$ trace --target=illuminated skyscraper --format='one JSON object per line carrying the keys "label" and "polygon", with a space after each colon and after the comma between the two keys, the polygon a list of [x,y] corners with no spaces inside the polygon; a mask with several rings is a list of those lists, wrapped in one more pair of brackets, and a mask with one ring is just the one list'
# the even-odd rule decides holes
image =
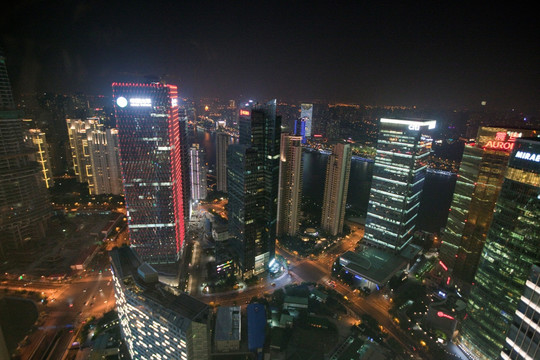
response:
{"label": "illuminated skyscraper", "polygon": [[85,120],[75,119],[66,119],[67,126],[72,157],[73,168],[79,182],[88,182],[89,193],[93,195],[106,194],[113,194],[117,195],[122,194],[122,183],[119,156],[118,143],[118,133],[117,129],[106,129],[102,123],[100,118],[89,118]]}
{"label": "illuminated skyscraper", "polygon": [[114,249],[110,253],[112,273],[120,330],[132,360],[153,359],[196,360],[210,360],[210,343],[208,327],[209,323],[209,309],[207,305],[184,293],[178,295],[172,293],[169,287],[159,282],[157,270],[141,260],[128,246]]}
{"label": "illuminated skyscraper", "polygon": [[294,125],[294,135],[301,136],[302,140],[301,142],[304,144],[307,143],[306,134],[306,121],[302,118],[298,119],[296,119]]}
{"label": "illuminated skyscraper", "polygon": [[239,143],[229,146],[227,157],[227,184],[229,195],[229,222],[230,234],[235,237],[239,244],[239,254],[240,266],[245,276],[250,276],[264,271],[273,256],[274,258],[277,216],[277,205],[279,178],[279,160],[281,125],[281,117],[276,115],[276,99],[264,105],[254,106],[249,117],[246,109],[241,109],[239,120]]}
{"label": "illuminated skyscraper", "polygon": [[98,118],[90,118],[85,120],[77,119],[66,119],[67,126],[72,158],[73,169],[78,182],[82,183],[87,182],[90,194],[95,194],[94,185],[92,177],[92,170],[89,147],[88,146],[88,134],[93,131],[96,131],[103,128],[103,127]]}
{"label": "illuminated skyscraper", "polygon": [[425,131],[435,128],[436,124],[435,120],[414,120],[381,118],[380,122],[379,133],[366,221],[364,241],[369,245],[381,248],[389,251],[398,252],[411,242],[416,225],[416,220],[427,167],[427,159],[429,155],[432,141],[430,137],[425,135]]}
{"label": "illuminated skyscraper", "polygon": [[190,165],[191,173],[191,196],[192,200],[202,200],[206,199],[207,195],[207,168],[205,162],[204,154],[204,150],[199,148],[199,144],[193,144],[193,147],[191,147],[190,151],[191,167]]}
{"label": "illuminated skyscraper", "polygon": [[[479,359],[497,359],[505,343],[506,334],[514,320],[514,315],[521,299],[530,309],[525,311],[524,316],[529,317],[535,304],[528,299],[531,295],[531,290],[524,288],[532,286],[528,281],[532,266],[540,261],[540,138],[516,139],[496,205],[493,218],[482,253],[467,306],[467,317],[462,324],[461,345],[464,349]],[[511,342],[522,345],[522,338]],[[537,327],[538,319],[534,319],[532,328]],[[512,339],[516,333],[511,331],[509,335]]]}
{"label": "illuminated skyscraper", "polygon": [[305,121],[305,137],[310,138],[312,135],[312,131],[313,109],[313,104],[303,104],[305,103],[301,104],[301,116],[300,114],[301,119]]}
{"label": "illuminated skyscraper", "polygon": [[24,144],[24,132],[20,113],[15,108],[11,91],[3,50],[0,48],[0,257],[4,258],[7,253],[24,249],[32,241],[40,240],[45,237],[48,218],[52,215],[48,195],[39,164],[31,159],[35,156],[35,149]]}
{"label": "illuminated skyscraper", "polygon": [[322,212],[321,227],[330,235],[335,236],[343,231],[344,220],[349,181],[352,153],[350,144],[345,144],[339,143],[334,146],[332,154],[329,156],[327,164],[324,197],[322,208]]}
{"label": "illuminated skyscraper", "polygon": [[118,140],[118,131],[116,128],[106,129],[101,128],[87,133],[91,167],[92,173],[92,187],[96,195],[103,194],[111,194],[118,195],[123,194],[122,178],[120,164],[120,160]]}
{"label": "illuminated skyscraper", "polygon": [[278,204],[277,209],[277,236],[287,235],[292,236],[296,235],[299,229],[299,214],[301,206],[302,180],[302,174],[303,170],[302,161],[302,147],[301,145],[302,137],[288,134],[289,133],[281,133],[281,149],[279,179]]}
{"label": "illuminated skyscraper", "polygon": [[40,166],[42,177],[46,186],[46,188],[50,188],[54,186],[54,180],[52,174],[51,162],[48,149],[48,145],[46,139],[46,134],[39,129],[29,129],[27,132],[27,140],[29,144],[35,148],[36,152],[34,156],[32,156],[32,160],[37,162]]}
{"label": "illuminated skyscraper", "polygon": [[216,174],[217,182],[216,187],[217,191],[227,192],[227,168],[226,170],[227,162],[227,150],[230,143],[230,135],[223,133],[218,133],[216,137]]}
{"label": "illuminated skyscraper", "polygon": [[535,359],[540,358],[540,327],[537,325],[540,318],[540,265],[533,265],[520,299],[514,318],[513,322],[507,334],[503,350],[501,353],[501,359],[506,360],[514,359],[521,360]]}
{"label": "illuminated skyscraper", "polygon": [[186,223],[184,198],[186,198],[184,183],[183,167],[186,163],[182,146],[181,122],[179,118],[177,87],[173,85],[166,85],[159,83],[136,84],[130,83],[113,83],[113,94],[121,160],[125,196],[131,245],[145,262],[156,264],[169,264],[179,260],[185,240]]}
{"label": "illuminated skyscraper", "polygon": [[537,131],[490,127],[480,127],[476,141],[465,145],[464,151],[448,219],[440,250],[440,259],[450,270],[455,278],[469,284],[473,281],[484,245],[489,227],[493,217],[495,204],[499,195],[508,163],[509,156],[517,138],[532,136]]}

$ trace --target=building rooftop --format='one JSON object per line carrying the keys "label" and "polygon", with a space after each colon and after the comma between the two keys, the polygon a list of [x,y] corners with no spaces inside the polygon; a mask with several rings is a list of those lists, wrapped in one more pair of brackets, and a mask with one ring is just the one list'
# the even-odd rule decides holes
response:
{"label": "building rooftop", "polygon": [[215,341],[225,341],[236,340],[240,341],[241,337],[241,307],[219,307],[217,311],[215,330]]}
{"label": "building rooftop", "polygon": [[414,258],[419,252],[420,248],[414,245],[408,245],[398,254],[372,247],[367,247],[361,252],[348,251],[340,256],[340,264],[349,271],[374,283],[380,286],[386,284],[393,275],[400,270],[405,268],[408,262]]}
{"label": "building rooftop", "polygon": [[284,303],[301,305],[304,306],[308,306],[308,299],[307,297],[291,296],[286,296],[284,300]]}
{"label": "building rooftop", "polygon": [[159,282],[146,283],[141,276],[138,271],[143,263],[134,251],[128,247],[114,248],[110,253],[111,263],[116,276],[123,282],[125,287],[133,293],[138,295],[140,301],[145,302],[147,306],[151,307],[154,312],[153,316],[161,316],[186,331],[192,321],[204,323],[207,321],[209,309],[206,304],[184,293],[177,295],[172,293],[170,288]]}
{"label": "building rooftop", "polygon": [[247,305],[248,329],[248,349],[251,351],[261,348],[263,348],[265,341],[266,317],[266,313],[265,306],[257,303]]}

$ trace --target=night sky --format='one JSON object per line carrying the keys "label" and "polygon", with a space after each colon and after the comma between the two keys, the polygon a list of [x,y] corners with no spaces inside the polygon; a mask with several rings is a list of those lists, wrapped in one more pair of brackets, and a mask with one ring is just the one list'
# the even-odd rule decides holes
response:
{"label": "night sky", "polygon": [[110,95],[110,82],[129,80],[138,75],[164,76],[169,82],[179,85],[181,96],[202,97],[277,99],[304,101],[316,99],[378,105],[407,105],[465,107],[478,106],[482,100],[497,108],[539,108],[540,62],[538,12],[534,8],[507,2],[488,2],[463,5],[459,2],[385,1],[310,2],[290,1],[113,1],[23,1],[0,8],[1,43],[5,49],[12,83],[16,93],[34,91],[73,92]]}

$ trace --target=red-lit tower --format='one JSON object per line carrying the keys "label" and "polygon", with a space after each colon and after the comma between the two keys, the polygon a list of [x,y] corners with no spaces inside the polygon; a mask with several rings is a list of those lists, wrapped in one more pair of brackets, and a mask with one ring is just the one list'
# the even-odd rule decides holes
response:
{"label": "red-lit tower", "polygon": [[157,83],[113,83],[113,96],[118,133],[122,172],[131,244],[143,261],[154,264],[168,264],[176,262],[180,257],[184,242],[187,223],[184,204],[185,191],[182,179],[183,168],[177,86]]}

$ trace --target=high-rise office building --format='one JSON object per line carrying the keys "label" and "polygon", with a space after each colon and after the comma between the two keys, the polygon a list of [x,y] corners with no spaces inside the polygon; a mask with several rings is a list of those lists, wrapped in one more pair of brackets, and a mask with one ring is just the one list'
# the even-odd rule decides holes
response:
{"label": "high-rise office building", "polygon": [[334,145],[332,154],[328,157],[322,212],[321,227],[329,234],[334,236],[342,232],[344,223],[346,203],[349,183],[352,153],[350,144],[345,144],[339,143]]}
{"label": "high-rise office building", "polygon": [[129,233],[131,245],[144,261],[153,264],[171,264],[179,259],[183,248],[187,223],[185,216],[185,201],[186,197],[184,183],[186,169],[183,168],[187,161],[183,159],[182,128],[178,110],[178,95],[176,86],[157,83],[113,83],[113,93],[116,122],[118,132],[124,189],[127,211]]}
{"label": "high-rise office building", "polygon": [[188,118],[185,102],[181,104],[179,104],[178,112],[179,118],[179,127],[180,149],[180,167],[181,169],[180,174],[182,186],[182,199],[184,219],[185,224],[188,224],[191,217],[191,210],[190,203],[191,193],[190,186],[191,188],[190,167],[189,147]]}
{"label": "high-rise office building", "polygon": [[281,124],[281,117],[276,115],[276,99],[264,105],[255,106],[249,110],[243,109],[239,111],[251,111],[250,116],[243,112],[239,118],[239,144],[230,145],[227,154],[227,184],[229,195],[229,220],[230,234],[236,238],[238,245],[240,267],[245,276],[249,276],[263,272],[274,255],[277,217],[277,206],[279,175],[279,159]]}
{"label": "high-rise office building", "polygon": [[512,324],[508,332],[503,349],[500,355],[502,360],[508,360],[512,359],[521,360],[537,359],[540,358],[540,328],[538,325],[538,319],[540,319],[540,266],[537,264],[532,266],[531,271],[527,280],[517,307]]}
{"label": "high-rise office building", "polygon": [[217,191],[227,192],[227,150],[230,143],[230,136],[225,133],[218,133],[216,137],[216,187]]}
{"label": "high-rise office building", "polygon": [[128,247],[115,248],[110,253],[112,273],[120,330],[132,360],[147,359],[205,360],[210,359],[209,318],[209,309],[207,305],[184,293],[173,294],[169,287],[159,282],[157,271],[147,263],[141,261],[137,254]]}
{"label": "high-rise office building", "polygon": [[281,150],[280,159],[279,184],[277,214],[277,237],[285,235],[295,236],[299,229],[299,214],[301,206],[302,182],[302,173],[303,169],[302,162],[302,137],[288,134],[289,133],[281,133]]}
{"label": "high-rise office building", "polygon": [[309,104],[303,103],[301,105],[301,111],[300,118],[305,121],[305,137],[309,138],[312,136],[312,132],[313,108],[313,104]]}
{"label": "high-rise office building", "polygon": [[123,194],[122,180],[118,140],[118,131],[116,128],[100,129],[87,132],[88,145],[92,175],[92,189],[96,195],[103,194],[111,194],[118,195]]}
{"label": "high-rise office building", "polygon": [[45,133],[39,129],[29,129],[26,133],[27,141],[29,145],[34,147],[36,152],[31,158],[39,164],[42,175],[43,180],[47,188],[52,188],[54,185],[54,181],[52,173],[51,161],[49,155],[48,146]]}
{"label": "high-rise office building", "polygon": [[381,118],[369,201],[365,229],[364,242],[372,246],[397,253],[412,241],[416,225],[416,220],[427,167],[427,159],[430,152],[432,141],[429,136],[425,135],[425,131],[435,128],[436,124],[435,120],[418,120]]}
{"label": "high-rise office building", "polygon": [[264,264],[259,263],[255,270],[255,261],[256,253],[264,250],[263,246],[264,222],[263,212],[264,198],[264,186],[263,177],[260,170],[260,160],[256,150],[240,144],[234,144],[229,146],[227,154],[227,175],[229,200],[228,201],[228,217],[229,235],[235,238],[239,263],[239,267],[246,278],[254,273],[264,272]]}
{"label": "high-rise office building", "polygon": [[508,162],[508,166],[496,205],[492,221],[474,280],[467,307],[467,316],[462,325],[460,344],[467,352],[480,359],[496,359],[501,353],[508,329],[512,323],[520,299],[529,304],[528,300],[522,294],[531,270],[531,266],[538,263],[540,259],[540,138],[516,139]]}
{"label": "high-rise office building", "polygon": [[300,119],[296,119],[294,123],[294,135],[301,136],[302,140],[301,142],[304,144],[307,143],[306,134],[306,123],[305,119],[301,118]]}
{"label": "high-rise office building", "polygon": [[31,160],[35,153],[34,149],[25,145],[24,140],[24,131],[20,113],[15,108],[6,66],[6,60],[2,49],[0,49],[0,257],[5,257],[8,252],[24,249],[29,242],[44,239],[48,220],[51,215],[51,209],[48,195],[39,164]]}
{"label": "high-rise office building", "polygon": [[533,136],[537,131],[492,127],[480,127],[477,136],[476,141],[465,145],[463,156],[459,171],[453,198],[445,231],[443,235],[440,251],[440,258],[456,280],[469,284],[473,281],[484,245],[489,227],[493,217],[495,205],[503,182],[510,154],[517,138]]}
{"label": "high-rise office building", "polygon": [[204,150],[199,148],[199,144],[193,144],[190,150],[190,154],[191,164],[190,168],[191,170],[191,197],[194,201],[198,200],[202,200],[206,199],[207,195],[207,167],[205,161]]}

